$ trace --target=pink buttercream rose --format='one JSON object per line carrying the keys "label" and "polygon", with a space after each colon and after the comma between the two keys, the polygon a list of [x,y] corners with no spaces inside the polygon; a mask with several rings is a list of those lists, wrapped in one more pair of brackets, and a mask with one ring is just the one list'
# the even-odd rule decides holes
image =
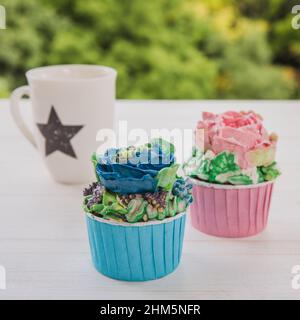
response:
{"label": "pink buttercream rose", "polygon": [[[275,157],[275,150],[277,138],[274,134],[269,135],[263,125],[261,116],[252,111],[244,112],[239,112],[229,111],[218,115],[208,112],[203,112],[202,120],[198,122],[197,129],[200,129],[204,130],[204,150],[211,150],[217,154],[224,151],[233,152],[236,156],[237,162],[240,167],[244,169],[255,166],[267,165],[273,162]],[[199,130],[198,131],[198,137],[196,132],[196,143],[200,141],[199,136]]]}

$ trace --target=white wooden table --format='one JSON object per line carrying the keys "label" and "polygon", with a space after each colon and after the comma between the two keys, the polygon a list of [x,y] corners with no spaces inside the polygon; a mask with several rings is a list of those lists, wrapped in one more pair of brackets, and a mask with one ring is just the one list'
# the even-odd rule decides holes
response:
{"label": "white wooden table", "polygon": [[272,102],[244,101],[119,101],[117,108],[117,119],[128,119],[130,128],[172,127],[193,129],[203,110],[218,112],[230,109],[252,109],[264,115],[267,128],[276,131],[280,136],[277,158],[283,172],[276,185],[267,231],[257,236],[243,239],[224,239],[208,236],[193,230],[188,219],[181,264],[175,273],[162,279],[144,283],[129,283],[112,280],[101,275],[95,271],[91,263],[84,217],[81,207],[82,198],[81,193],[83,186],[73,186],[59,185],[50,179],[37,153],[21,135],[10,117],[7,100],[0,100],[0,265],[5,266],[7,279],[7,290],[0,290],[0,299],[190,299],[256,299],[282,298],[300,299],[300,291],[292,288],[291,281],[293,276],[291,270],[294,265],[300,265],[300,124],[300,103],[283,101]]}

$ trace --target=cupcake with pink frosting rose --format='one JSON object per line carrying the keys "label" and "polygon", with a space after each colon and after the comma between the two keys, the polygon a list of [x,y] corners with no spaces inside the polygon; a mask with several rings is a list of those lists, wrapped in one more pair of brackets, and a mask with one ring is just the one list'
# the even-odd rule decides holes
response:
{"label": "cupcake with pink frosting rose", "polygon": [[193,183],[193,193],[194,201],[191,208],[192,225],[197,229],[207,234],[224,237],[242,237],[254,235],[262,231],[266,227],[274,183],[280,172],[275,161],[275,157],[278,138],[275,133],[270,133],[264,128],[262,116],[252,111],[242,112],[229,111],[221,114],[216,114],[208,112],[203,112],[202,119],[198,122],[195,134],[195,144],[191,158],[183,166],[185,174],[190,177]]}

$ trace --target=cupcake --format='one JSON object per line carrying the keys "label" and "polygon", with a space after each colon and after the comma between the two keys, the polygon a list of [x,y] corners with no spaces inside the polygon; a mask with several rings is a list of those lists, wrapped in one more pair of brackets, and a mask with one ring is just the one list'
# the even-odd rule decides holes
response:
{"label": "cupcake", "polygon": [[97,180],[84,190],[84,204],[93,264],[100,273],[115,279],[131,281],[144,281],[160,278],[170,273],[178,266],[181,256],[185,224],[185,213],[188,206],[192,201],[192,185],[186,180],[176,175],[179,165],[175,163],[174,150],[173,145],[161,139],[156,139],[142,146],[114,149],[109,149],[102,155],[93,154],[92,158]]}
{"label": "cupcake", "polygon": [[202,118],[198,123],[195,135],[195,144],[191,158],[184,164],[183,169],[186,175],[190,177],[194,185],[193,190],[194,201],[191,208],[192,225],[197,229],[207,234],[223,237],[243,237],[257,234],[266,227],[274,182],[280,173],[275,160],[275,154],[278,137],[275,133],[269,134],[263,125],[263,120],[261,116],[252,111],[246,112],[239,112],[229,111],[218,115],[204,111]]}

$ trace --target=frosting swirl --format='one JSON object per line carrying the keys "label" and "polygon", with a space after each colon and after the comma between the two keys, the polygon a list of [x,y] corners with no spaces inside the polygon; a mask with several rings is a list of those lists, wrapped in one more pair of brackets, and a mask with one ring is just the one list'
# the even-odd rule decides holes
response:
{"label": "frosting swirl", "polygon": [[[276,148],[277,136],[273,133],[269,135],[263,125],[261,116],[252,111],[244,112],[229,111],[218,115],[208,112],[203,112],[203,119],[198,122],[196,133],[196,145],[204,151],[210,150],[217,154],[226,151],[235,154],[238,165],[243,169],[259,166],[268,166],[274,161]],[[204,139],[203,137],[204,130]]]}
{"label": "frosting swirl", "polygon": [[168,148],[159,143],[154,142],[150,144],[138,147],[134,147],[115,149],[108,149],[103,156],[98,157],[95,167],[96,172],[101,182],[105,187],[114,192],[125,194],[153,192],[156,190],[157,184],[157,176],[160,171],[165,168],[170,167],[174,164],[175,160],[174,153]]}

